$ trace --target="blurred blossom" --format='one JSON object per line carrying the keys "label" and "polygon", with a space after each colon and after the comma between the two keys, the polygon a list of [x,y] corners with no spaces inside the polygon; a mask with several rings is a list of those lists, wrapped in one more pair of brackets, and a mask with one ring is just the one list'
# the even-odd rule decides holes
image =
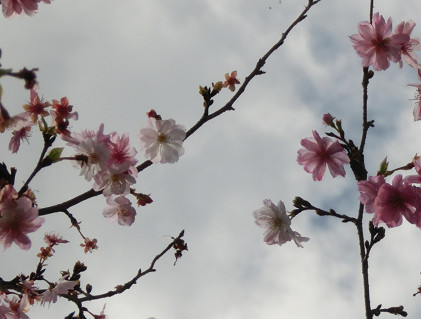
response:
{"label": "blurred blossom", "polygon": [[41,305],[43,305],[46,303],[50,304],[52,301],[53,303],[57,302],[57,299],[58,295],[63,294],[67,294],[69,289],[71,291],[78,282],[76,281],[69,281],[65,278],[60,278],[58,283],[53,284],[53,285],[41,295]]}
{"label": "blurred blossom", "polygon": [[26,14],[30,16],[34,14],[38,8],[38,3],[42,1],[45,3],[49,4],[52,2],[49,0],[1,0],[1,2],[3,14],[6,18],[11,16],[15,14],[19,15],[23,12],[22,11]]}
{"label": "blurred blossom", "polygon": [[38,216],[38,209],[32,206],[31,200],[25,197],[21,197],[16,200],[12,199],[6,199],[0,203],[0,242],[5,249],[9,248],[14,241],[21,249],[28,250],[31,246],[31,242],[27,234],[36,231],[43,224],[45,219]]}
{"label": "blurred blossom", "polygon": [[235,86],[236,84],[240,84],[240,82],[237,78],[237,71],[232,71],[230,76],[227,72],[225,75],[225,82],[221,85],[224,87],[228,87],[231,91],[235,91]]}
{"label": "blurred blossom", "polygon": [[328,126],[332,126],[334,125],[333,120],[336,118],[334,117],[329,113],[325,113],[327,114],[323,114],[322,118],[322,122],[326,125]]}

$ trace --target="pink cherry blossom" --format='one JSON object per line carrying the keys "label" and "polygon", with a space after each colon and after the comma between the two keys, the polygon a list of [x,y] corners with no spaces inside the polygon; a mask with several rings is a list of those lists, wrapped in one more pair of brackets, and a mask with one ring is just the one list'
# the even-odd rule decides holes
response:
{"label": "pink cherry blossom", "polygon": [[60,278],[58,283],[53,284],[50,288],[41,295],[41,305],[48,303],[49,305],[52,301],[54,303],[58,301],[57,300],[58,295],[65,294],[67,294],[70,289],[71,291],[78,282],[76,281],[70,281],[63,277],[64,278]]}
{"label": "pink cherry blossom", "polygon": [[326,125],[328,126],[332,126],[334,125],[333,120],[334,122],[335,117],[334,117],[329,113],[325,113],[327,114],[323,114],[322,118],[322,122]]}
{"label": "pink cherry blossom", "polygon": [[380,186],[379,190],[374,202],[375,215],[372,222],[377,225],[381,222],[385,223],[388,227],[395,227],[401,225],[403,216],[411,223],[415,223],[416,215],[420,213],[421,203],[419,194],[416,190],[416,187],[412,186],[408,181],[403,179],[402,175],[398,174],[393,179],[391,184],[385,183]]}
{"label": "pink cherry blossom", "polygon": [[44,241],[51,247],[57,245],[61,243],[69,243],[69,241],[62,238],[64,237],[60,236],[59,236],[54,233],[44,234]]}
{"label": "pink cherry blossom", "polygon": [[53,100],[52,108],[55,109],[51,112],[54,112],[56,118],[61,118],[78,120],[78,114],[79,113],[75,112],[72,113],[73,106],[69,104],[67,97],[60,98],[60,102],[56,100]]}
{"label": "pink cherry blossom", "polygon": [[155,163],[173,163],[177,162],[180,156],[184,154],[184,149],[182,146],[184,140],[186,136],[186,131],[184,126],[177,124],[173,119],[165,120],[157,120],[151,116],[147,122],[147,127],[141,129],[139,133],[140,141],[140,148],[145,152],[145,157]]}
{"label": "pink cherry blossom", "polygon": [[21,15],[22,11],[26,14],[30,16],[34,14],[33,13],[37,11],[38,7],[38,3],[42,1],[45,3],[49,4],[52,2],[49,0],[3,0],[1,1],[2,9],[3,13],[6,18],[11,16],[14,14]]}
{"label": "pink cherry blossom", "polygon": [[[421,50],[420,40],[417,38],[411,38],[401,46],[401,51],[402,57],[405,62],[412,67],[418,70],[421,66],[418,61],[418,55],[413,51],[417,51]],[[395,29],[395,34],[405,34],[410,37],[413,30],[416,24],[411,20],[407,22],[402,22],[397,25]],[[398,66],[402,67],[402,61],[400,61]]]}
{"label": "pink cherry blossom", "polygon": [[110,133],[110,142],[108,143],[108,147],[110,152],[110,156],[108,166],[115,165],[122,166],[120,165],[134,166],[137,162],[135,156],[137,152],[134,148],[130,146],[129,136],[128,133],[124,133],[121,137],[115,132]]}
{"label": "pink cherry blossom", "polygon": [[25,104],[23,107],[33,123],[36,123],[38,116],[42,116],[45,117],[49,115],[48,111],[45,110],[45,108],[49,107],[51,103],[47,102],[42,102],[42,101],[39,97],[37,92],[33,89],[31,89],[30,94],[30,102],[29,104]]}
{"label": "pink cherry blossom", "polygon": [[365,205],[366,213],[374,213],[375,211],[374,202],[377,196],[380,186],[386,182],[382,174],[378,176],[371,176],[365,181],[358,181],[358,188],[361,194],[360,197],[360,202]]}
{"label": "pink cherry blossom", "polygon": [[34,123],[31,122],[27,122],[27,125],[19,129],[12,132],[13,136],[10,141],[9,144],[9,150],[13,153],[17,153],[20,147],[21,141],[27,141],[28,143],[28,139],[30,135],[31,128]]}
{"label": "pink cherry blossom", "polygon": [[[15,200],[18,198],[18,194],[13,185],[9,184],[6,184],[0,191],[0,204],[6,200]],[[1,212],[0,215],[1,217]]]}
{"label": "pink cherry blossom", "polygon": [[86,180],[90,181],[96,174],[107,167],[107,164],[110,158],[110,151],[108,147],[110,139],[110,135],[104,135],[104,124],[101,124],[98,131],[86,130],[80,133],[74,133],[70,136],[62,136],[62,139],[68,142],[68,145],[72,146],[76,149],[77,155],[86,156],[87,161],[80,161],[79,165],[81,169],[80,175],[84,175]]}
{"label": "pink cherry blossom", "polygon": [[14,241],[21,249],[28,250],[31,246],[31,242],[27,234],[36,231],[44,222],[44,218],[38,216],[38,210],[36,207],[32,207],[32,201],[25,197],[21,197],[17,200],[9,199],[4,200],[0,205],[0,243],[2,243],[5,249],[9,248]]}
{"label": "pink cherry blossom", "polygon": [[335,177],[338,175],[345,176],[345,171],[343,165],[350,162],[348,155],[345,153],[343,148],[338,141],[333,141],[327,137],[321,138],[317,132],[313,131],[313,138],[301,139],[301,145],[305,148],[299,149],[297,160],[299,164],[304,166],[305,171],[313,174],[313,180],[318,181],[322,180],[327,165],[332,176]]}
{"label": "pink cherry blossom", "polygon": [[93,188],[96,192],[102,190],[104,196],[117,195],[124,195],[129,194],[130,190],[130,186],[136,183],[136,179],[138,171],[134,166],[132,166],[125,170],[125,166],[120,167],[116,166],[112,166],[99,173],[94,176],[95,184],[94,182]]}
{"label": "pink cherry blossom", "polygon": [[235,86],[236,84],[240,84],[240,82],[237,78],[237,71],[232,71],[230,76],[227,72],[225,75],[225,77],[226,81],[225,81],[222,86],[224,87],[228,87],[231,91],[235,91]]}
{"label": "pink cherry blossom", "polygon": [[129,226],[135,221],[136,211],[132,206],[130,200],[122,196],[114,198],[108,196],[106,200],[107,204],[103,212],[103,215],[108,218],[111,223],[118,219],[118,224],[125,226]]}
{"label": "pink cherry blossom", "polygon": [[263,201],[264,207],[254,211],[253,215],[255,219],[255,223],[266,230],[264,234],[264,241],[269,245],[277,244],[281,245],[289,241],[293,240],[298,247],[303,247],[301,243],[310,240],[306,237],[302,237],[298,232],[292,230],[290,226],[291,224],[291,220],[288,216],[285,209],[284,203],[281,200],[276,207],[271,200],[267,199]]}
{"label": "pink cherry blossom", "polygon": [[401,49],[410,39],[409,35],[405,33],[392,34],[392,21],[390,17],[386,23],[383,17],[379,13],[375,13],[372,19],[372,23],[365,21],[359,23],[358,28],[359,34],[353,34],[350,38],[353,43],[353,46],[358,55],[362,58],[362,65],[365,67],[373,66],[373,69],[377,71],[382,70],[386,70],[389,66],[391,61],[395,63],[401,61]]}
{"label": "pink cherry blossom", "polygon": [[6,298],[6,302],[8,302],[8,307],[10,311],[4,315],[4,319],[29,319],[29,317],[25,314],[26,302],[21,299],[15,296],[13,296],[11,300],[7,299]]}

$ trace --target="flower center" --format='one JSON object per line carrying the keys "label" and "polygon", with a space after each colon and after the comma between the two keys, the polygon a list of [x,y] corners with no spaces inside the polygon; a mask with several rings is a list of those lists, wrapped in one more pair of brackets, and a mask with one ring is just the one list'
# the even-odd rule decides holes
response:
{"label": "flower center", "polygon": [[158,137],[157,139],[158,143],[162,144],[167,143],[168,139],[166,135],[161,133]]}

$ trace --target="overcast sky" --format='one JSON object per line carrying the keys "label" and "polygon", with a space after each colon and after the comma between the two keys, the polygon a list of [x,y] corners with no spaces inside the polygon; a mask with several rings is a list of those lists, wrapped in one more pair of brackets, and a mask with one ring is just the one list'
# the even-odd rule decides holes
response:
{"label": "overcast sky", "polygon": [[[252,211],[261,207],[264,199],[283,200],[288,210],[292,210],[292,199],[298,195],[323,208],[355,216],[359,204],[356,184],[347,167],[347,178],[332,178],[328,173],[322,182],[315,182],[296,162],[300,139],[311,136],[311,130],[327,131],[321,122],[322,114],[329,112],[342,120],[347,136],[359,142],[361,122],[361,62],[353,50],[349,36],[357,31],[357,22],[369,19],[368,1],[322,0],[294,30],[283,46],[269,60],[264,69],[267,73],[254,79],[235,106],[235,111],[226,113],[203,126],[184,144],[186,152],[175,165],[153,165],[139,175],[135,189],[152,196],[155,203],[137,210],[136,222],[129,228],[110,223],[101,215],[106,201],[101,195],[69,210],[80,221],[84,235],[98,239],[100,250],[85,255],[80,245],[81,239],[63,214],[49,215],[43,227],[31,235],[32,248],[26,252],[14,247],[1,253],[0,276],[7,280],[19,273],[29,274],[36,266],[44,232],[56,231],[72,243],[57,247],[55,256],[49,260],[46,276],[53,281],[60,277],[60,270],[72,269],[75,260],[83,261],[89,268],[82,278],[82,285],[93,284],[93,293],[102,293],[131,279],[140,268],[146,269],[153,258],[184,228],[189,249],[174,267],[172,253],[159,260],[156,272],[145,277],[123,295],[86,304],[91,311],[99,313],[105,302],[108,318],[145,319],[282,319],[351,319],[364,317],[363,291],[356,231],[352,225],[306,213],[293,220],[293,229],[310,238],[302,250],[291,243],[281,246],[268,246],[262,241],[263,230],[254,224]],[[79,114],[79,120],[72,123],[72,130],[97,129],[104,122],[106,131],[128,132],[140,163],[145,160],[139,149],[137,133],[146,122],[146,112],[153,108],[165,118],[172,118],[189,128],[200,118],[203,109],[198,87],[224,79],[225,73],[237,70],[240,81],[253,69],[258,59],[273,45],[306,4],[305,0],[172,0],[112,1],[90,0],[55,1],[51,5],[41,4],[37,15],[0,19],[0,46],[3,52],[0,62],[5,68],[38,67],[39,94],[49,101],[66,96]],[[406,164],[420,149],[420,123],[413,123],[414,89],[405,85],[417,82],[416,72],[407,66],[400,70],[393,64],[389,70],[376,73],[369,87],[369,116],[377,126],[369,132],[365,158],[370,175],[374,175],[381,160],[387,155],[392,168]],[[421,297],[411,297],[421,282],[421,261],[419,254],[420,230],[405,222],[399,228],[387,230],[386,239],[374,248],[370,261],[370,276],[373,308],[380,303],[385,307],[404,305],[412,319],[421,316]],[[31,184],[41,208],[75,197],[92,187],[69,162],[62,162],[40,172]],[[40,134],[34,130],[29,144],[24,144],[16,156],[6,152],[11,132],[0,135],[3,162],[18,169],[17,188],[30,174],[42,147]],[[395,22],[419,18],[421,2],[417,0],[379,0],[374,9]],[[12,113],[20,112],[29,95],[18,81],[2,78],[3,93],[2,102]],[[34,306],[28,314],[32,318],[60,319],[76,309],[68,302],[62,301],[47,307]],[[225,104],[233,93],[226,89],[215,100],[215,109]],[[421,36],[421,24],[412,35]],[[72,149],[66,149],[64,154],[73,155]]]}

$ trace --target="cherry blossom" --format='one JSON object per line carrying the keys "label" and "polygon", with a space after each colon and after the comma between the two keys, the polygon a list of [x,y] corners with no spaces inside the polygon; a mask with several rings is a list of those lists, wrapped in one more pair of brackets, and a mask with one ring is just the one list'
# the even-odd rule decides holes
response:
{"label": "cherry blossom", "polygon": [[226,81],[221,85],[224,87],[228,87],[231,91],[235,91],[235,86],[236,84],[240,84],[240,81],[236,78],[237,76],[237,71],[232,71],[230,76],[227,72],[225,75],[225,77]]}
{"label": "cherry blossom", "polygon": [[49,107],[51,103],[47,102],[42,102],[42,101],[39,97],[37,92],[33,89],[31,89],[30,94],[30,102],[29,104],[25,104],[23,107],[33,123],[36,123],[38,116],[42,116],[45,117],[49,115],[48,111],[45,110],[45,108]]}
{"label": "cherry blossom", "polygon": [[353,46],[358,55],[362,58],[362,64],[364,67],[368,67],[372,65],[375,71],[386,70],[389,66],[391,61],[395,63],[401,61],[401,48],[409,42],[410,38],[407,33],[392,34],[392,21],[390,17],[386,23],[383,17],[379,13],[375,13],[372,18],[372,23],[365,21],[359,23],[358,28],[359,34],[355,34],[349,37],[353,43]]}
{"label": "cherry blossom", "polygon": [[313,138],[301,139],[301,145],[305,148],[299,149],[297,160],[299,164],[304,166],[305,171],[313,174],[313,180],[318,181],[322,180],[327,165],[332,176],[335,177],[339,175],[345,176],[344,164],[348,164],[350,161],[348,155],[345,153],[343,148],[338,141],[333,141],[327,137],[321,138],[317,132],[313,131]]}
{"label": "cherry blossom", "polygon": [[95,250],[98,249],[97,240],[96,238],[92,239],[92,240],[86,237],[83,244],[80,244],[81,247],[84,247],[84,251],[85,253],[90,252],[92,253],[94,249]]}
{"label": "cherry blossom", "polygon": [[322,118],[322,122],[327,126],[334,126],[334,122],[333,122],[335,118],[335,117],[330,114],[331,113],[325,113],[327,114],[323,114]]}
{"label": "cherry blossom", "polygon": [[117,195],[125,195],[130,193],[130,186],[136,183],[137,170],[133,165],[127,169],[123,166],[121,167],[113,166],[99,173],[94,176],[95,184],[94,182],[93,188],[96,192],[102,190],[104,196]]}
{"label": "cherry blossom", "polygon": [[4,316],[5,319],[29,319],[29,318],[24,312],[27,305],[26,305],[25,301],[22,300],[15,296],[10,300],[8,299],[5,301],[9,303],[8,310],[9,308],[9,313],[6,313]]}
{"label": "cherry blossom", "polygon": [[375,211],[374,202],[377,196],[380,186],[386,182],[382,174],[378,176],[371,176],[365,181],[358,181],[358,188],[361,194],[360,197],[360,202],[365,205],[365,209],[367,213],[374,213]]}
{"label": "cherry blossom", "polygon": [[60,236],[59,236],[54,233],[49,233],[51,234],[45,234],[44,237],[44,241],[51,247],[57,245],[61,243],[69,243],[69,241],[62,238],[64,237]]}
{"label": "cherry blossom", "polygon": [[135,156],[137,152],[134,148],[130,146],[129,136],[127,132],[120,137],[115,131],[110,134],[110,140],[108,146],[110,152],[110,156],[109,161],[107,165],[109,166],[113,165],[117,165],[122,166],[120,165],[134,166],[137,162]]}
{"label": "cherry blossom", "polygon": [[9,248],[14,241],[21,249],[28,250],[31,246],[31,242],[27,234],[35,231],[44,223],[44,218],[38,216],[38,210],[36,207],[32,207],[32,201],[25,197],[21,197],[17,200],[9,199],[4,200],[0,205],[0,243],[2,243],[5,249]]}
{"label": "cherry blossom", "polygon": [[110,135],[104,135],[104,124],[101,124],[98,131],[86,130],[80,133],[74,133],[70,136],[62,136],[63,140],[67,141],[69,146],[73,146],[76,150],[78,155],[86,157],[86,161],[80,161],[79,165],[81,169],[80,175],[84,175],[86,180],[90,181],[96,174],[107,167],[107,164],[110,158],[110,151],[108,147],[108,144],[110,140]]}
{"label": "cherry blossom", "polygon": [[267,199],[263,201],[264,207],[254,211],[253,215],[255,219],[255,223],[266,230],[264,234],[264,241],[269,245],[277,244],[281,245],[289,241],[293,240],[298,247],[303,247],[301,243],[310,240],[306,237],[302,237],[298,232],[292,230],[290,226],[291,224],[291,220],[288,216],[285,209],[284,203],[281,200],[276,207],[271,200]]}
{"label": "cherry blossom", "polygon": [[8,149],[13,153],[17,153],[20,147],[21,141],[25,140],[27,142],[30,135],[29,133],[33,124],[32,122],[28,122],[28,125],[21,128],[12,132],[13,136],[10,141]]}
{"label": "cherry blossom", "polygon": [[58,283],[53,284],[50,288],[41,295],[41,305],[48,303],[49,305],[52,301],[54,303],[58,301],[57,300],[58,295],[63,294],[67,294],[69,289],[71,291],[78,282],[76,281],[70,281],[63,277],[64,278],[60,278]]}
{"label": "cherry blossom", "polygon": [[125,226],[129,226],[135,221],[136,211],[132,206],[130,200],[122,196],[114,198],[108,196],[106,200],[108,206],[104,208],[103,215],[108,218],[111,223],[118,219],[118,224]]}
{"label": "cherry blossom", "polygon": [[182,146],[184,140],[186,136],[186,131],[184,126],[177,124],[173,119],[165,120],[157,120],[151,116],[147,122],[147,127],[141,129],[139,133],[140,141],[140,146],[145,155],[145,157],[155,163],[173,163],[177,162],[180,156],[184,154],[184,149]]}
{"label": "cherry blossom", "polygon": [[30,16],[38,9],[38,3],[42,1],[45,3],[49,4],[52,2],[49,0],[3,0],[1,1],[2,9],[3,13],[6,18],[11,16],[14,14],[21,15],[22,11],[26,14]]}
{"label": "cherry blossom", "polygon": [[[421,66],[418,62],[418,55],[413,51],[417,51],[421,50],[420,40],[417,38],[411,38],[401,46],[401,51],[402,57],[405,62],[412,67],[418,70]],[[397,25],[395,29],[395,34],[405,34],[410,37],[413,30],[416,24],[411,20],[407,22],[402,22]],[[400,61],[398,66],[402,67],[402,61]]]}
{"label": "cherry blossom", "polygon": [[401,225],[403,216],[411,223],[415,223],[416,218],[416,214],[419,214],[421,204],[419,194],[414,186],[402,177],[403,176],[399,174],[393,177],[392,184],[385,183],[380,186],[379,190],[374,202],[375,215],[372,222],[377,226],[381,221],[389,227],[395,227]]}

